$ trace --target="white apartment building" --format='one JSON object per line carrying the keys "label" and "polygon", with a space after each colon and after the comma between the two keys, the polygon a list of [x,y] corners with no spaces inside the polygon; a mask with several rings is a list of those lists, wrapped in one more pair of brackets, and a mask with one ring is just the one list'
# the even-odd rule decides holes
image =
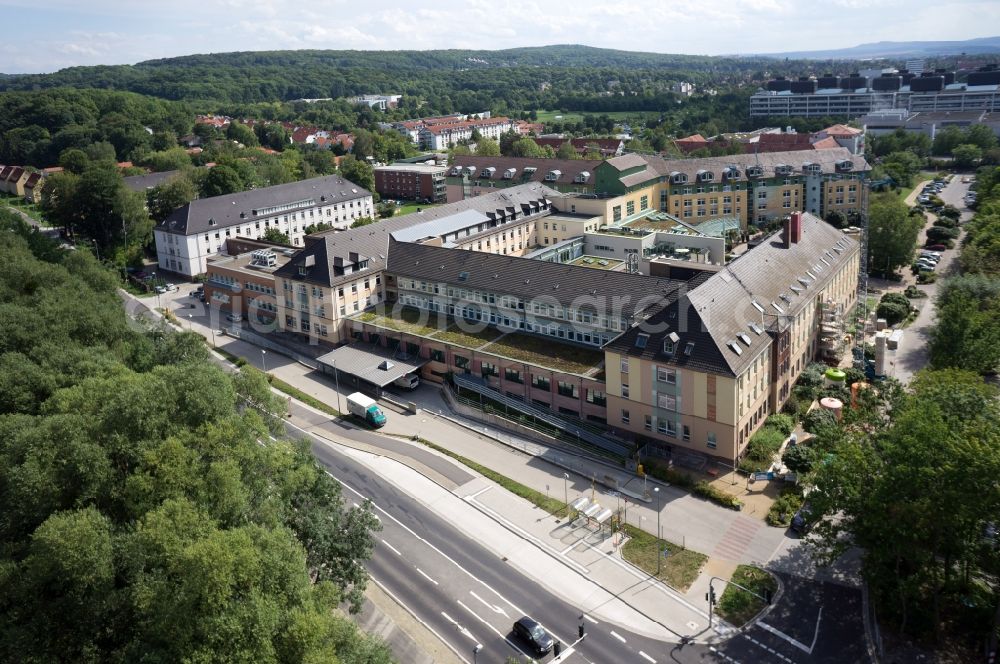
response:
{"label": "white apartment building", "polygon": [[370,192],[338,176],[326,176],[233,194],[196,200],[177,209],[153,230],[159,268],[192,277],[207,270],[206,261],[208,257],[219,254],[224,248],[226,239],[240,237],[259,239],[270,229],[275,228],[289,237],[292,245],[302,246],[306,227],[324,222],[338,229],[346,229],[356,220],[363,217],[374,217],[374,203]]}

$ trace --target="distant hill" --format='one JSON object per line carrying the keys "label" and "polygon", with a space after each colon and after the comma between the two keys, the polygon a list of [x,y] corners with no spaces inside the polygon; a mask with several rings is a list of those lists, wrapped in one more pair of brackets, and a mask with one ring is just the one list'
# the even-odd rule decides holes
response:
{"label": "distant hill", "polygon": [[858,59],[928,57],[965,54],[976,55],[995,53],[1000,54],[1000,36],[957,41],[923,41],[893,42],[887,41],[864,44],[848,48],[827,50],[784,52],[780,53],[760,54],[765,57],[801,59]]}

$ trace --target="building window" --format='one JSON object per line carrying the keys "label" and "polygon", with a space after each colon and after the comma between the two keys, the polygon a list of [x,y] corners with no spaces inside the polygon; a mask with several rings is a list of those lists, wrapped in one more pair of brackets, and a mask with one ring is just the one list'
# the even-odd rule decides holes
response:
{"label": "building window", "polygon": [[686,441],[690,441],[690,427],[687,425],[683,425],[682,429],[683,433],[683,440]]}
{"label": "building window", "polygon": [[676,411],[677,408],[676,397],[665,394],[658,394],[657,399],[657,406],[660,408],[672,411]]}
{"label": "building window", "polygon": [[485,378],[489,376],[499,376],[499,372],[497,367],[491,363],[485,362],[481,362],[481,375]]}
{"label": "building window", "polygon": [[629,398],[629,385],[625,383],[622,383],[621,388],[621,394],[622,398]]}
{"label": "building window", "polygon": [[621,409],[621,422],[626,425],[630,423],[630,412],[626,409]]}
{"label": "building window", "polygon": [[625,374],[629,374],[629,362],[628,358],[623,357],[620,361],[620,369],[621,373]]}
{"label": "building window", "polygon": [[630,216],[634,215],[635,211],[635,205],[634,201],[629,200],[626,204],[626,215]]}
{"label": "building window", "polygon": [[434,361],[441,362],[445,362],[445,355],[443,351],[438,349],[430,349],[430,359]]}
{"label": "building window", "polygon": [[648,431],[652,431],[653,427],[652,418],[650,415],[644,415],[644,428]]}
{"label": "building window", "polygon": [[606,397],[605,393],[591,388],[586,388],[586,398],[587,402],[600,406],[606,406]]}
{"label": "building window", "polygon": [[613,213],[613,221],[617,222],[622,219],[622,212],[621,207],[619,204],[618,206],[614,206],[612,211]]}
{"label": "building window", "polygon": [[669,384],[676,384],[676,371],[670,368],[658,366],[657,369],[657,380]]}
{"label": "building window", "polygon": [[506,381],[514,382],[519,384],[523,383],[523,381],[519,371],[515,369],[505,368],[504,377]]}
{"label": "building window", "polygon": [[648,209],[649,205],[648,204],[648,195],[643,195],[640,199],[640,210],[644,211],[644,210]]}
{"label": "building window", "polygon": [[557,391],[559,395],[574,398],[578,398],[578,385],[574,383],[559,381],[557,387]]}
{"label": "building window", "polygon": [[717,443],[716,434],[710,431],[707,435],[707,444],[708,448],[713,449],[717,448]]}
{"label": "building window", "polygon": [[546,391],[550,391],[550,381],[548,377],[542,376],[536,374],[532,376],[532,386],[539,389]]}

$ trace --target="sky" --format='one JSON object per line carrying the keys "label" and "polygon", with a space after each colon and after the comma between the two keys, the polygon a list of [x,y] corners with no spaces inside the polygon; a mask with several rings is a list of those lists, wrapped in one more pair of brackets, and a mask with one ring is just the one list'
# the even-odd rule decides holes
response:
{"label": "sky", "polygon": [[0,12],[5,26],[0,44],[0,73],[40,73],[79,65],[130,64],[146,60],[198,53],[299,49],[497,49],[554,44],[578,44],[627,50],[708,55],[766,53],[848,47],[876,41],[958,40],[991,36],[1000,32],[1000,3],[996,0],[700,0],[691,3],[672,0],[381,0],[128,0],[0,0]]}

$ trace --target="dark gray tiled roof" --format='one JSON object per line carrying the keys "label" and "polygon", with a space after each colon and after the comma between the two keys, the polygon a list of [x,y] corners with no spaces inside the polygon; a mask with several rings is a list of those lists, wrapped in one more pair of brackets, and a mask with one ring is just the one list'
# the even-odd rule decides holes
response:
{"label": "dark gray tiled roof", "polygon": [[[648,322],[667,323],[667,329],[651,333],[645,348],[636,348],[635,341],[642,330],[634,328],[609,344],[609,350],[695,368],[707,372],[732,376],[739,375],[771,341],[766,331],[758,335],[751,327],[751,322],[764,331],[788,315],[796,315],[815,300],[817,294],[834,275],[836,270],[858,251],[857,241],[812,215],[803,212],[802,240],[786,249],[779,233],[774,235],[692,289],[675,305]],[[671,333],[678,335],[677,352],[672,359],[659,354],[665,337]],[[694,343],[691,355],[684,355],[686,343]],[[733,341],[741,348],[740,355],[730,348]],[[764,309],[765,316],[753,305],[754,301]],[[774,308],[774,303],[781,307],[782,313]]]}
{"label": "dark gray tiled roof", "polygon": [[[254,210],[305,200],[314,200],[317,205],[347,202],[371,196],[370,192],[335,175],[315,178],[227,195],[199,199],[177,209],[158,225],[158,230],[185,235],[191,235],[234,226],[255,221]],[[301,208],[291,208],[281,213],[290,213]],[[210,225],[209,220],[216,222]]]}
{"label": "dark gray tiled roof", "polygon": [[[758,165],[763,168],[765,178],[775,177],[775,167],[779,165],[793,166],[793,175],[803,175],[802,166],[807,163],[819,164],[824,174],[847,173],[836,169],[836,163],[843,161],[851,161],[853,165],[852,172],[870,171],[870,167],[863,156],[853,155],[847,148],[832,148],[821,150],[805,150],[786,152],[776,152],[757,154],[740,154],[716,157],[663,160],[660,156],[642,155],[641,159],[647,163],[650,169],[662,176],[669,176],[675,172],[685,173],[692,184],[699,170],[711,171],[714,175],[716,183],[722,182],[722,171],[732,164],[739,168],[741,181],[746,179],[745,172],[748,167]],[[626,155],[607,161],[613,166],[626,157],[636,157],[640,155]],[[633,161],[628,162],[632,166],[636,165]]]}
{"label": "dark gray tiled roof", "polygon": [[126,187],[133,191],[139,192],[143,192],[147,189],[161,185],[180,173],[179,169],[167,171],[124,177],[123,181]]}
{"label": "dark gray tiled roof", "polygon": [[[469,176],[471,180],[485,181],[489,180],[502,183],[521,182],[525,168],[531,167],[536,169],[527,181],[543,182],[547,174],[552,171],[560,171],[559,175],[554,182],[560,184],[571,184],[581,172],[587,171],[590,175],[586,184],[593,185],[595,168],[600,164],[602,160],[564,159],[539,159],[512,157],[459,156],[454,157],[452,165],[448,167],[447,173],[450,177],[453,167],[472,167],[476,169],[475,176]],[[491,167],[496,169],[492,178],[479,177],[482,170]],[[506,181],[503,176],[505,171],[513,167],[517,170],[512,179]]]}
{"label": "dark gray tiled roof", "polygon": [[[500,190],[496,192],[428,209],[421,212],[387,219],[373,224],[343,231],[327,231],[306,237],[306,246],[293,257],[291,261],[276,272],[277,276],[328,286],[357,278],[356,274],[343,277],[335,276],[331,267],[332,260],[338,256],[346,259],[352,251],[370,260],[369,273],[384,269],[390,234],[398,230],[471,210],[485,214],[494,213],[499,209],[526,204],[535,204],[560,194],[556,191],[537,183],[529,183]],[[308,268],[304,276],[300,275],[299,267],[304,265],[308,256],[313,256],[314,265]]]}
{"label": "dark gray tiled roof", "polygon": [[468,288],[516,296],[529,301],[535,298],[551,298],[564,305],[577,304],[598,306],[606,311],[618,310],[623,318],[662,307],[684,287],[684,281],[536,260],[527,258],[418,244],[393,241],[389,244],[389,258],[386,271],[392,274],[437,283],[446,283]]}

